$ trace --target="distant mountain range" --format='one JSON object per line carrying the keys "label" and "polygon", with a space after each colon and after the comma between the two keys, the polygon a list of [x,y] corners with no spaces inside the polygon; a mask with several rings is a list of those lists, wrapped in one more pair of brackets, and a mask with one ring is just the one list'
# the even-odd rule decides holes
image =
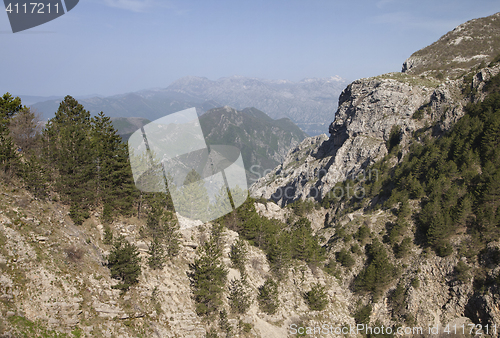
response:
{"label": "distant mountain range", "polygon": [[[211,109],[200,117],[200,124],[208,145],[233,145],[240,149],[247,174],[247,178],[250,184],[264,176],[283,161],[288,151],[297,145],[308,136],[288,118],[283,118],[275,120],[256,108],[247,108],[241,111],[225,106],[226,107]],[[120,118],[112,118],[112,123],[122,137],[126,141],[132,133],[151,121],[141,118]]]}
{"label": "distant mountain range", "polygon": [[[254,107],[264,112],[274,119],[288,117],[310,136],[328,132],[328,125],[334,117],[340,93],[348,82],[338,76],[326,78],[305,79],[298,82],[283,80],[270,80],[242,77],[238,76],[223,78],[213,81],[206,78],[189,76],[179,79],[164,89],[147,90],[107,97],[88,97],[80,98],[79,102],[94,115],[102,111],[109,117],[137,117],[154,120],[165,115],[191,107],[196,107],[200,115],[211,109],[227,105],[239,110],[249,107]],[[20,95],[24,102],[41,112],[44,119],[51,118],[57,109],[63,97],[30,97]]]}

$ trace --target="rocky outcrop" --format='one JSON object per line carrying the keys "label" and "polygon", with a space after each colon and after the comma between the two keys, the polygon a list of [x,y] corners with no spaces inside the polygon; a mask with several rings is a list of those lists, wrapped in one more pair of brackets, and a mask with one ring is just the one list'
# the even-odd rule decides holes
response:
{"label": "rocky outcrop", "polygon": [[426,87],[416,86],[389,78],[373,78],[358,80],[350,84],[341,94],[335,120],[329,127],[330,139],[325,135],[309,138],[289,152],[285,161],[271,173],[255,183],[252,189],[252,195],[272,199],[282,205],[298,199],[314,198],[319,200],[338,182],[345,180],[348,176],[358,174],[360,170],[387,154],[386,142],[394,125],[400,126],[403,141],[423,124],[412,119],[413,112],[429,101],[433,90]]}
{"label": "rocky outcrop", "polygon": [[[434,133],[447,131],[464,113],[464,107],[470,98],[463,98],[462,91],[465,86],[472,86],[479,93],[472,99],[481,100],[481,90],[488,79],[499,72],[499,66],[480,70],[473,78],[473,82],[464,84],[463,79],[440,82],[398,73],[387,74],[382,76],[354,81],[341,94],[335,119],[329,127],[331,136],[322,135],[306,139],[289,152],[284,162],[267,175],[256,182],[251,188],[251,196],[271,199],[283,206],[298,199],[310,199],[320,200],[338,183],[348,178],[358,180],[377,173],[366,172],[366,168],[387,154],[388,150],[388,141],[393,130],[397,130],[402,155],[406,153],[408,144],[417,130],[422,130],[435,123]],[[418,111],[420,116],[414,115]]]}
{"label": "rocky outcrop", "polygon": [[459,76],[473,68],[482,64],[487,65],[499,55],[500,51],[500,46],[498,38],[500,31],[500,12],[490,16],[471,20],[458,26],[453,30],[447,33],[434,43],[416,52],[403,63],[402,72],[414,75],[422,75],[453,79]]}

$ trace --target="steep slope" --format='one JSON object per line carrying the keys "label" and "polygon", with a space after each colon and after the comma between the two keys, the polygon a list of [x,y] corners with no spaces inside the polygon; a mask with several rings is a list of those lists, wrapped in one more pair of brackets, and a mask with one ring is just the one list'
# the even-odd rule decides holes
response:
{"label": "steep slope", "polygon": [[[284,162],[266,177],[256,182],[252,189],[252,196],[270,198],[283,205],[298,199],[313,198],[319,200],[338,183],[357,173],[387,154],[391,135],[391,131],[396,132],[405,153],[405,149],[414,132],[422,128],[427,124],[436,124],[435,132],[443,132],[464,114],[463,107],[472,99],[463,93],[480,93],[474,99],[481,100],[481,89],[489,78],[498,73],[498,66],[492,63],[490,67],[469,69],[467,76],[452,80],[437,79],[431,76],[411,75],[411,72],[403,73],[391,73],[371,78],[354,81],[340,95],[338,108],[335,119],[329,127],[330,137],[320,136],[308,139],[290,152]],[[484,36],[476,34],[477,39],[485,49],[490,47],[489,30],[479,30]],[[486,25],[497,20],[498,14],[474,21],[474,26]],[[438,62],[439,67],[446,66]],[[494,53],[500,53],[496,48]]]}
{"label": "steep slope", "polygon": [[241,151],[247,173],[248,180],[252,183],[266,174],[284,159],[288,149],[294,147],[304,139],[307,135],[303,132],[287,118],[274,120],[262,112],[254,108],[247,108],[242,111],[238,111],[226,106],[227,107],[212,109],[200,117],[200,124],[205,135],[207,143],[215,145],[220,144],[236,145]]}
{"label": "steep slope", "polygon": [[111,119],[113,126],[117,131],[118,135],[120,135],[125,142],[127,141],[131,134],[141,127],[152,121],[144,118],[128,117],[130,118],[122,117],[116,117]]}
{"label": "steep slope", "polygon": [[488,17],[472,20],[460,25],[446,34],[433,44],[418,51],[413,54],[404,62],[402,71],[409,74],[418,75],[424,74],[442,79],[447,77],[454,78],[461,75],[468,70],[481,64],[485,66],[500,56],[500,12]]}
{"label": "steep slope", "polygon": [[[500,193],[498,186],[500,94],[500,65],[497,59],[487,65],[474,63],[475,67],[466,69],[467,65],[457,65],[456,72],[465,75],[455,79],[436,78],[431,71],[414,77],[411,72],[388,74],[373,78],[357,80],[348,86],[340,97],[336,118],[330,126],[331,137],[308,138],[288,153],[286,160],[272,172],[252,187],[253,196],[273,199],[286,208],[274,214],[286,214],[292,210],[300,210],[309,217],[316,217],[314,225],[330,260],[324,268],[340,280],[344,288],[353,291],[354,315],[357,324],[368,324],[372,327],[404,328],[405,336],[455,336],[480,335],[497,337],[500,323],[498,282]],[[477,50],[488,50],[492,37],[489,30],[482,30],[477,39],[484,42]],[[497,18],[496,14],[491,17],[475,20],[472,24],[486,26]],[[459,27],[467,29],[468,23]]]}
{"label": "steep slope", "polygon": [[[210,238],[211,224],[180,230],[182,244],[176,257],[168,257],[165,268],[154,270],[148,267],[149,249],[152,239],[144,234],[147,219],[134,217],[122,218],[110,224],[103,223],[98,212],[94,214],[80,226],[76,226],[68,216],[68,207],[57,202],[36,200],[25,190],[0,182],[0,337],[173,337],[207,337],[209,327],[219,329],[219,316],[206,318],[197,315],[188,273],[192,262],[200,255],[199,248]],[[349,307],[350,292],[342,289],[335,278],[319,270],[311,271],[304,262],[294,262],[293,271],[279,286],[279,310],[274,314],[264,313],[257,304],[256,296],[267,277],[271,275],[269,264],[263,251],[247,244],[248,250],[245,266],[250,297],[252,304],[245,314],[229,314],[229,321],[234,333],[242,337],[287,337],[289,325],[299,325],[310,318],[326,322],[334,327],[355,326]],[[124,236],[127,241],[138,248],[142,273],[137,284],[124,294],[112,287],[120,281],[112,278],[106,262],[112,247],[106,240],[108,230],[116,236]],[[225,229],[219,244],[223,249],[223,261],[228,271],[228,279],[224,294],[224,307],[228,308],[230,280],[240,278],[240,272],[232,265],[229,254],[231,247],[238,239],[238,233]],[[327,286],[328,303],[325,311],[310,311],[305,303],[303,293],[317,283]]]}

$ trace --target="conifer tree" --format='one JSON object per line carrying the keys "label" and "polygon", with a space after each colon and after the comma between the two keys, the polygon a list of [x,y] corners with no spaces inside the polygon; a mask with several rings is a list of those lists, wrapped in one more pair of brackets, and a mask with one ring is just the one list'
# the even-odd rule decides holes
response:
{"label": "conifer tree", "polygon": [[234,267],[239,270],[241,274],[245,274],[245,265],[248,259],[246,256],[248,252],[244,239],[238,238],[238,240],[231,247],[230,251],[229,256]]}
{"label": "conifer tree", "polygon": [[246,274],[242,274],[241,279],[235,279],[231,280],[229,288],[229,302],[232,312],[238,314],[243,314],[247,311],[251,304],[251,300]]}
{"label": "conifer tree", "polygon": [[274,274],[279,280],[286,278],[291,262],[291,254],[290,241],[291,243],[290,233],[287,231],[282,231],[278,234],[274,235],[270,234],[267,241],[269,247],[266,249],[267,257],[271,267],[271,270]]}
{"label": "conifer tree", "polygon": [[[155,193],[150,196],[149,200],[150,210],[149,210],[146,222],[147,230],[147,234],[153,238],[153,241],[157,241],[164,251],[166,256],[171,257],[176,256],[180,249],[180,240],[179,225],[177,220],[172,211],[167,209],[171,201],[169,198],[168,194],[162,193]],[[156,253],[161,251],[152,251]]]}
{"label": "conifer tree", "polygon": [[53,118],[48,121],[44,134],[46,142],[46,156],[49,163],[56,169],[55,186],[66,202],[70,203],[75,210],[74,215],[81,209],[86,210],[94,203],[95,199],[94,191],[92,188],[95,175],[92,144],[89,139],[90,125],[90,113],[71,96],[66,96],[60,105],[58,110]]}
{"label": "conifer tree", "polygon": [[292,244],[293,252],[292,256],[294,259],[298,259],[306,261],[306,262],[316,264],[324,259],[323,249],[319,244],[316,239],[312,234],[312,230],[310,221],[307,218],[301,217],[294,225],[295,228],[292,233]]}
{"label": "conifer tree", "polygon": [[136,247],[128,242],[122,235],[115,242],[112,250],[108,257],[108,266],[110,269],[112,278],[118,278],[122,282],[112,287],[126,292],[132,284],[133,285],[138,283],[138,279],[141,273],[140,260],[139,253]]}
{"label": "conifer tree", "polygon": [[109,117],[106,117],[102,111],[99,115],[91,119],[91,131],[90,138],[93,151],[93,160],[95,164],[94,171],[94,187],[97,203],[101,202],[110,206],[112,210],[118,209],[129,210],[132,205],[135,193],[135,189],[132,177],[131,169],[128,157],[128,149],[113,126]]}
{"label": "conifer tree", "polygon": [[13,98],[10,93],[5,93],[0,99],[0,167],[5,171],[12,169],[17,161],[17,158],[12,139],[9,132],[9,124],[11,119],[22,109],[21,100],[19,97]]}
{"label": "conifer tree", "polygon": [[222,260],[222,251],[213,235],[204,245],[199,248],[199,256],[190,266],[189,276],[193,293],[193,297],[196,303],[196,311],[199,316],[208,316],[218,312],[222,302],[222,298],[226,282],[226,278],[228,272]]}
{"label": "conifer tree", "polygon": [[317,311],[321,311],[325,309],[328,303],[328,297],[325,291],[325,287],[318,283],[312,286],[312,289],[304,294],[305,298],[310,310]]}
{"label": "conifer tree", "polygon": [[275,314],[279,306],[278,293],[278,285],[272,278],[268,278],[260,288],[259,286],[259,292],[257,298],[259,305],[260,309],[265,312],[269,314]]}
{"label": "conifer tree", "polygon": [[150,245],[148,253],[150,256],[148,259],[148,265],[153,269],[161,269],[164,267],[165,261],[165,253],[162,242],[158,237],[154,237]]}

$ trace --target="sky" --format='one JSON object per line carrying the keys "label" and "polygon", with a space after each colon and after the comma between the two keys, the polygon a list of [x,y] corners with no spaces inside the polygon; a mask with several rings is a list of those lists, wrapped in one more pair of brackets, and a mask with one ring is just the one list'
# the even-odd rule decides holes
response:
{"label": "sky", "polygon": [[235,75],[258,78],[299,81],[305,78],[323,78],[337,75],[350,81],[360,78],[400,71],[402,62],[414,52],[430,44],[458,25],[471,19],[487,16],[500,11],[499,0],[429,0],[417,1],[395,0],[357,0],[345,1],[323,0],[279,0],[225,1],[213,0],[81,0],[75,8],[57,19],[25,31],[12,33],[6,11],[0,14],[0,93],[9,92],[14,95],[60,96],[67,95],[80,96],[96,94],[106,96],[154,88],[164,88],[177,79],[186,76],[201,76],[212,80]]}

